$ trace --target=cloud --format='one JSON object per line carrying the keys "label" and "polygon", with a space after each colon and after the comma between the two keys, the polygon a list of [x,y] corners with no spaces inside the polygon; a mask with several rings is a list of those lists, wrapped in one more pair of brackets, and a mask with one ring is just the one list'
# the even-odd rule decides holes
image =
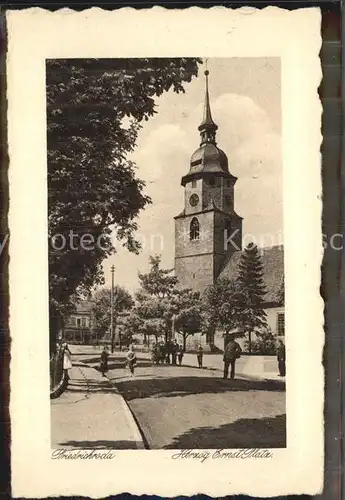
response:
{"label": "cloud", "polygon": [[[169,178],[169,171],[177,166],[183,169],[183,164],[188,155],[188,137],[186,131],[182,129],[179,125],[168,123],[157,128],[145,137],[145,142],[140,141],[137,149],[133,155],[133,159],[139,167],[140,177],[147,182],[154,181],[160,181],[164,182],[165,178]],[[181,166],[181,158],[183,161]]]}
{"label": "cloud", "polygon": [[235,188],[235,209],[243,218],[243,231],[259,236],[268,233],[276,235],[282,231],[282,166],[281,137],[274,132],[266,112],[261,108],[249,97],[236,94],[223,94],[215,102],[211,103],[214,119],[219,127],[218,138],[218,145],[227,153],[230,172],[238,178]]}

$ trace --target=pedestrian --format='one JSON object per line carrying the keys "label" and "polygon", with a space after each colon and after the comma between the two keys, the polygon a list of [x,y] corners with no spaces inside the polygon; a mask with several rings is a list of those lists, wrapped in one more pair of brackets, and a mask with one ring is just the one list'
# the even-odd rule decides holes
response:
{"label": "pedestrian", "polygon": [[156,363],[156,346],[155,342],[152,346],[151,351],[151,359],[152,365],[155,365]]}
{"label": "pedestrian", "polygon": [[163,342],[160,342],[159,347],[159,363],[160,361],[163,365],[164,364],[166,357],[166,351],[165,346]]}
{"label": "pedestrian", "polygon": [[177,352],[178,358],[178,362],[180,366],[181,366],[183,358],[184,352],[182,345],[179,345],[178,350],[178,354]]}
{"label": "pedestrian", "polygon": [[200,344],[197,350],[197,355],[198,367],[201,368],[202,368],[203,364],[203,349],[201,345]]}
{"label": "pedestrian", "polygon": [[178,351],[179,347],[176,341],[176,339],[172,345],[171,349],[172,353],[172,364],[175,365],[177,364],[177,359]]}
{"label": "pedestrian", "polygon": [[165,348],[165,360],[166,364],[170,364],[170,354],[171,348],[169,340],[167,343],[166,341]]}
{"label": "pedestrian", "polygon": [[63,368],[67,376],[67,379],[69,379],[69,370],[72,368],[71,351],[70,351],[67,343],[66,342],[63,346]]}
{"label": "pedestrian", "polygon": [[100,366],[100,370],[102,374],[103,377],[105,377],[105,374],[108,370],[108,360],[109,354],[106,346],[105,345],[101,354]]}
{"label": "pedestrian", "polygon": [[155,343],[152,348],[151,354],[152,362],[153,365],[158,365],[160,356],[160,352],[159,345]]}
{"label": "pedestrian", "polygon": [[134,377],[134,370],[137,363],[136,355],[133,349],[133,347],[131,344],[130,346],[126,356],[126,363],[128,368],[130,372],[132,377]]}
{"label": "pedestrian", "polygon": [[241,355],[242,350],[239,344],[232,337],[225,347],[223,359],[224,363],[224,373],[223,378],[226,379],[228,378],[229,366],[231,366],[230,378],[234,380],[235,374],[235,365],[236,361]]}
{"label": "pedestrian", "polygon": [[285,377],[286,373],[286,351],[284,342],[280,339],[278,342],[277,354],[278,368],[279,372],[279,376],[284,377]]}

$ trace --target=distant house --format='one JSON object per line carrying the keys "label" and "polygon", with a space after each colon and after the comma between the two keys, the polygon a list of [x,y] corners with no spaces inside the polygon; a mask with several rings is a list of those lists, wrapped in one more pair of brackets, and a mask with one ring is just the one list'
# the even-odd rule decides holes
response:
{"label": "distant house", "polygon": [[92,318],[93,301],[89,300],[82,300],[76,304],[75,311],[65,318],[64,325],[64,337],[67,342],[86,344],[90,342],[93,337],[93,316]]}

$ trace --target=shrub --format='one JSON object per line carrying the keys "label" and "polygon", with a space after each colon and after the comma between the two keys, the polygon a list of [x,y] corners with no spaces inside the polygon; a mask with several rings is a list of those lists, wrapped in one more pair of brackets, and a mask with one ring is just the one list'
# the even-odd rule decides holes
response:
{"label": "shrub", "polygon": [[[265,327],[264,329],[255,332],[255,340],[252,340],[251,345],[251,353],[261,354],[272,355],[276,354],[276,338],[270,327]],[[245,344],[245,348],[247,351],[248,347],[248,339]]]}

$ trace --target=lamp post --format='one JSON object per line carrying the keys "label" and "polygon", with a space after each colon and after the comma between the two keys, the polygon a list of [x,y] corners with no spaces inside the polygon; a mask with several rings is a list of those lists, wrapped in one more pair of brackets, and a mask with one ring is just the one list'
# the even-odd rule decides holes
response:
{"label": "lamp post", "polygon": [[172,317],[171,332],[171,337],[173,341],[175,338],[175,313]]}
{"label": "lamp post", "polygon": [[115,267],[114,264],[111,268],[112,279],[111,288],[111,323],[110,327],[111,335],[111,351],[113,354],[114,348],[114,316],[113,312],[114,298],[114,277]]}

